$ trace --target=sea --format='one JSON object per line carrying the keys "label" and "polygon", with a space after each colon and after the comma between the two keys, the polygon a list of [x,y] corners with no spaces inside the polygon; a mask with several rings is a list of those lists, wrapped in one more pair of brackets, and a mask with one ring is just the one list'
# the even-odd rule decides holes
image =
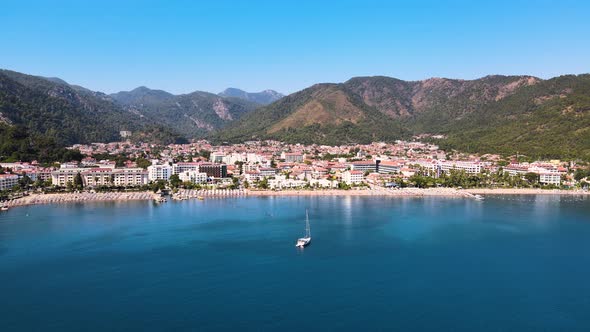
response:
{"label": "sea", "polygon": [[[487,196],[483,202],[465,198],[337,197],[240,197],[170,202],[158,205],[151,202],[78,203],[22,207],[0,213],[0,332],[11,331],[465,331],[590,331],[590,199],[576,196],[539,195],[535,196]],[[295,247],[296,239],[304,235],[306,209],[310,216],[312,243],[302,250]]]}

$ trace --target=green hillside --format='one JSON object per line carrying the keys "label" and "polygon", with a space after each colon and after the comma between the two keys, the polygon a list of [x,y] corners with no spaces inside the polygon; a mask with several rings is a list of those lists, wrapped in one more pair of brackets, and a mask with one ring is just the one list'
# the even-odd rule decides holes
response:
{"label": "green hillside", "polygon": [[251,112],[235,123],[213,136],[216,141],[237,142],[254,139],[274,139],[294,143],[302,143],[309,144],[313,143],[335,145],[349,143],[367,143],[372,141],[391,140],[401,137],[407,134],[402,128],[399,123],[381,113],[376,109],[367,105],[359,98],[343,86],[334,84],[319,84],[281,99],[270,105]]}
{"label": "green hillside", "polygon": [[420,81],[404,81],[387,77],[358,77],[341,84],[319,84],[286,97],[270,105],[254,111],[213,136],[216,141],[236,142],[252,139],[276,139],[291,142],[328,144],[361,143],[379,140],[388,141],[423,133],[446,134],[448,139],[436,141],[445,148],[474,152],[512,154],[518,152],[538,157],[579,157],[590,159],[589,116],[590,102],[589,75],[566,76],[545,80],[529,76],[500,76],[496,75],[474,80],[459,80],[436,78]]}
{"label": "green hillside", "polygon": [[[73,87],[62,81],[27,75],[0,69],[0,134],[2,138],[1,147],[1,158],[29,160],[42,150],[53,150],[76,143],[83,143],[116,141],[120,139],[119,132],[123,130],[146,133],[151,140],[149,133],[158,131],[160,125],[125,110],[112,102],[111,98],[101,93]],[[168,129],[161,129],[159,133],[163,143],[170,143],[177,139],[178,135]]]}

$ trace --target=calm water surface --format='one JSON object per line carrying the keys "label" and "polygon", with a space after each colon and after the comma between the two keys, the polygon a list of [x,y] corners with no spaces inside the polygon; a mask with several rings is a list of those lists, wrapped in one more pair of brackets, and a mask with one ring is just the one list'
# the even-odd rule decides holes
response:
{"label": "calm water surface", "polygon": [[[23,207],[0,213],[0,331],[231,331],[238,330],[281,331],[373,331],[590,331],[590,199],[548,196],[518,196],[514,197],[488,197],[485,201],[439,198],[298,197],[214,199],[166,203],[158,207],[150,202],[78,204]],[[294,248],[295,239],[304,233],[305,208],[309,209],[314,243],[302,251]]]}

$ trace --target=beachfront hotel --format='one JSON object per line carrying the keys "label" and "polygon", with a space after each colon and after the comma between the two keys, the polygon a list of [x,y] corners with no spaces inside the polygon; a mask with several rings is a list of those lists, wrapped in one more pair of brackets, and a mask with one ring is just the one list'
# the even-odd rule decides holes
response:
{"label": "beachfront hotel", "polygon": [[167,165],[152,165],[147,168],[148,172],[148,179],[151,181],[165,180],[166,181],[169,179],[172,174],[173,169],[172,166],[165,164]]}
{"label": "beachfront hotel", "polygon": [[349,185],[362,183],[363,179],[363,172],[359,170],[349,170],[342,173],[342,179],[345,183]]}
{"label": "beachfront hotel", "polygon": [[4,190],[11,189],[19,184],[18,183],[19,176],[15,174],[0,174],[0,190]]}

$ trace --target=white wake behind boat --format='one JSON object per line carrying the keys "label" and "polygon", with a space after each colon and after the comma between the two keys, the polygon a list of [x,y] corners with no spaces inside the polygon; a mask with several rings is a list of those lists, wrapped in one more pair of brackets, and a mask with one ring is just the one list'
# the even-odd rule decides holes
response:
{"label": "white wake behind boat", "polygon": [[296,247],[302,248],[310,244],[311,240],[310,225],[308,216],[308,212],[306,209],[306,232],[304,237],[297,240]]}

